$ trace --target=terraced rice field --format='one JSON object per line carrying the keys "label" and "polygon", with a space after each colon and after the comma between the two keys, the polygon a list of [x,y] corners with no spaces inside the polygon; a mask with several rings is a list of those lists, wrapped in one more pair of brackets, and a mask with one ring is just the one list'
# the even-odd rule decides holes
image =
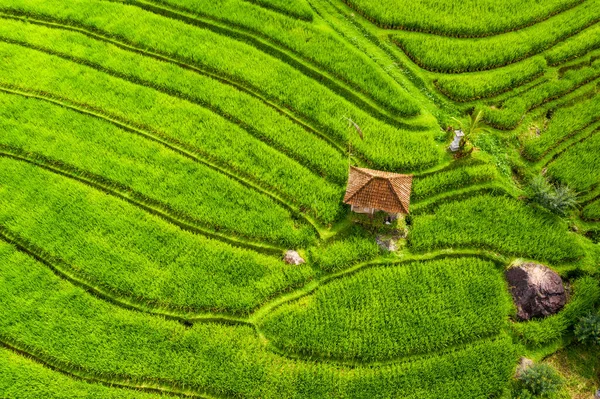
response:
{"label": "terraced rice field", "polygon": [[[0,0],[0,398],[141,398],[174,397],[221,398],[515,398],[513,374],[521,355],[540,361],[571,342],[574,323],[600,305],[600,5],[600,0],[503,1],[301,0]],[[378,248],[373,233],[356,224],[343,199],[350,165],[414,175],[411,209],[396,253]],[[542,320],[519,322],[503,273],[508,266],[524,261],[540,262],[559,272],[569,287],[569,302],[559,314]],[[578,206],[561,217],[528,200],[529,182],[537,175],[577,191]],[[480,111],[487,130],[471,136],[474,151],[460,160],[448,151],[453,129]],[[286,250],[297,250],[308,262],[295,266],[282,261]]]}

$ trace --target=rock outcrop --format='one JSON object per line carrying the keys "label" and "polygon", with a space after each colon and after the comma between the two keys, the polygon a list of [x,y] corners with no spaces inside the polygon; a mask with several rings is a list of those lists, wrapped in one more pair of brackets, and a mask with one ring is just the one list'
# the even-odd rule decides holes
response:
{"label": "rock outcrop", "polygon": [[543,265],[532,263],[526,263],[519,266],[508,269],[505,274],[510,287],[513,298],[518,311],[517,316],[522,320],[529,320],[532,318],[543,317],[555,314],[563,308],[566,302],[566,294],[561,277],[555,272]]}
{"label": "rock outcrop", "polygon": [[284,258],[285,263],[293,265],[297,265],[304,264],[305,260],[301,257],[297,251],[292,250],[288,250],[285,255]]}

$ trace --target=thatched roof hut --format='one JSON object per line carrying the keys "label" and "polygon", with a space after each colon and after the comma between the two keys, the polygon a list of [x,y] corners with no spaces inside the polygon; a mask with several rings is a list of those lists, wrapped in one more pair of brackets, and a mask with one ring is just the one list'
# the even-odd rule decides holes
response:
{"label": "thatched roof hut", "polygon": [[355,167],[351,166],[350,169],[346,193],[344,199],[344,203],[351,205],[353,211],[359,213],[364,213],[373,214],[377,211],[383,211],[391,215],[404,214],[408,214],[412,187],[412,175],[407,175]]}

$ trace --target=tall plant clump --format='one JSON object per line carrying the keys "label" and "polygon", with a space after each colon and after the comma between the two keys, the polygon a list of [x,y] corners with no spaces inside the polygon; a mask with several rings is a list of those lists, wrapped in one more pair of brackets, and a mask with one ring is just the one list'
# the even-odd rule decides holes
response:
{"label": "tall plant clump", "polygon": [[538,175],[532,179],[528,188],[528,197],[530,201],[536,203],[554,213],[561,216],[566,216],[569,211],[577,207],[577,193],[565,185],[552,185],[542,176]]}

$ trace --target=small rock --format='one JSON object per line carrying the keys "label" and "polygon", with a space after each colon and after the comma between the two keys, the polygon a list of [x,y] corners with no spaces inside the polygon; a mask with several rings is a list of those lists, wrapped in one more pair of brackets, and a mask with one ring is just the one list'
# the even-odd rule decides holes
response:
{"label": "small rock", "polygon": [[376,235],[376,241],[378,245],[381,249],[393,252],[397,251],[398,247],[397,245],[398,243],[399,237],[378,235],[377,237]]}
{"label": "small rock", "polygon": [[600,389],[598,389],[595,394],[595,399],[600,399]]}
{"label": "small rock", "polygon": [[532,263],[526,263],[517,267],[513,267],[504,272],[510,287],[513,298],[518,311],[517,316],[522,320],[529,320],[534,317],[545,317],[556,313],[562,309],[566,302],[566,294],[561,277],[555,272],[543,265]]}
{"label": "small rock", "polygon": [[518,378],[520,377],[522,373],[534,364],[533,360],[530,359],[525,357],[521,357],[519,364],[517,368],[515,376]]}
{"label": "small rock", "polygon": [[304,264],[305,260],[301,257],[297,251],[292,250],[288,250],[285,254],[284,259],[285,263],[293,265],[297,265]]}

